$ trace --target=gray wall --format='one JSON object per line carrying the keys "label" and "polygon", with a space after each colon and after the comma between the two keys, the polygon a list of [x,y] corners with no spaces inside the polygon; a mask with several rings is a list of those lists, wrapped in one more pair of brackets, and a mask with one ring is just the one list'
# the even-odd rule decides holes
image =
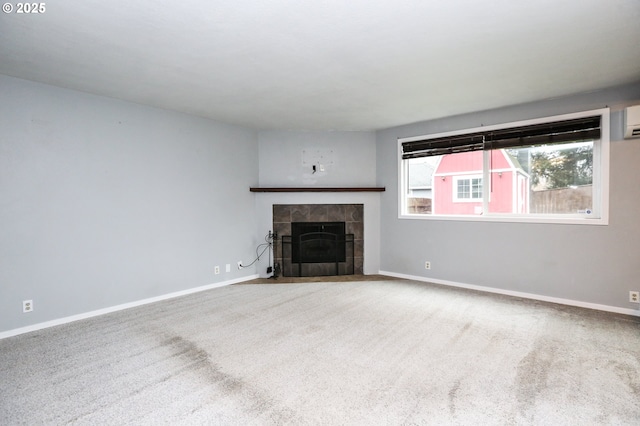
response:
{"label": "gray wall", "polygon": [[[258,142],[256,132],[195,117],[6,77],[0,75],[0,332],[95,310],[255,274],[255,269],[225,271],[224,264],[251,258],[257,243],[254,198],[247,188],[258,183]],[[23,315],[21,302],[26,299],[34,299],[34,312]],[[214,265],[221,265],[222,273],[214,276]]]}
{"label": "gray wall", "polygon": [[[260,166],[259,179],[262,186],[374,186],[376,181],[376,137],[374,132],[358,132],[276,131],[263,131],[259,133],[260,153]],[[318,149],[322,152],[333,151],[333,165],[326,165],[324,172],[318,170],[314,174],[310,165],[303,165],[303,151],[311,152]]]}
{"label": "gray wall", "polygon": [[[640,290],[639,266],[640,254],[640,221],[637,217],[640,207],[640,140],[622,140],[622,109],[626,106],[640,103],[640,83],[593,93],[430,121],[385,130],[377,132],[377,168],[378,184],[388,187],[381,200],[381,270],[394,273],[519,292],[637,310],[639,305],[628,303],[628,290]],[[564,225],[398,219],[398,186],[397,139],[401,138],[601,108],[611,106],[610,220],[608,226]],[[425,260],[432,261],[431,270],[424,270]]]}
{"label": "gray wall", "polygon": [[[360,186],[371,187],[376,185],[376,134],[372,132],[263,131],[259,133],[260,153],[260,185],[267,187],[351,187]],[[266,193],[256,194],[256,214],[259,232],[263,235],[272,227],[272,204],[364,204],[364,274],[376,274],[379,270],[379,227],[380,193],[356,193],[352,192],[336,193]],[[327,165],[324,172],[318,171],[314,174],[309,165],[303,165],[303,150],[333,151],[333,165]],[[264,257],[259,264],[258,272],[265,277],[268,258]]]}

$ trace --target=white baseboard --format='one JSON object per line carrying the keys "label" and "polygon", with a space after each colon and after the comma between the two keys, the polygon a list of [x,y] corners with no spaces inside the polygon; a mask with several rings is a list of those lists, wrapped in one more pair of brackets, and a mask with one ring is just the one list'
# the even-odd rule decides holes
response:
{"label": "white baseboard", "polygon": [[187,295],[212,289],[226,286],[259,278],[259,274],[249,276],[240,278],[206,285],[176,292],[166,294],[159,296],[123,304],[88,312],[32,325],[16,329],[0,332],[0,340],[6,338],[43,329],[72,322],[90,318],[110,313],[140,306]]}
{"label": "white baseboard", "polygon": [[629,309],[606,305],[597,304],[560,298],[546,296],[528,293],[501,289],[462,283],[451,281],[403,274],[386,271],[379,271],[380,275],[425,282],[442,285],[480,291],[511,296],[571,306],[616,313],[640,317],[640,310]]}
{"label": "white baseboard", "polygon": [[[247,277],[211,284],[128,303],[79,314],[11,330],[0,332],[0,340],[6,338],[39,330],[76,321],[157,302],[225,286],[259,278],[258,273]],[[640,317],[640,310],[629,309],[611,306],[540,295],[462,283],[451,281],[385,271],[378,271],[379,275],[449,286],[530,299],[590,309],[622,314]]]}

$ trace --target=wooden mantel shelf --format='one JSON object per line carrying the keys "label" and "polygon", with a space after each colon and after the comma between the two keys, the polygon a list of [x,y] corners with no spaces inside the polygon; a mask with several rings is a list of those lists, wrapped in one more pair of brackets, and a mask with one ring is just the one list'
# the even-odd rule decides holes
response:
{"label": "wooden mantel shelf", "polygon": [[381,192],[385,191],[385,187],[251,187],[250,192]]}

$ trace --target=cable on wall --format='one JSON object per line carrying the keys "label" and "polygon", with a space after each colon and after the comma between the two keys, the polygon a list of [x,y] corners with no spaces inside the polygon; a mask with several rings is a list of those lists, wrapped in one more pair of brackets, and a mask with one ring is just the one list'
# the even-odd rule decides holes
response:
{"label": "cable on wall", "polygon": [[[274,250],[274,246],[277,240],[277,233],[272,233],[270,229],[265,237],[265,243],[262,243],[256,247],[256,258],[250,263],[246,265],[240,264],[239,266],[243,268],[251,266],[260,260],[260,259],[268,249],[269,263],[268,261],[267,273],[274,273],[270,278],[277,279],[278,274],[280,269],[277,262],[273,267],[272,264],[271,255]],[[275,259],[275,252],[274,254],[274,261]]]}

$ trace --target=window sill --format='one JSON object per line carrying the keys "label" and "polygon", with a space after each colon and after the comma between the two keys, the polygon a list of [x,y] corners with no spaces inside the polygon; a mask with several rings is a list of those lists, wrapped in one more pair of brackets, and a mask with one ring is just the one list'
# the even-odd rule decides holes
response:
{"label": "window sill", "polygon": [[533,216],[510,216],[490,215],[486,216],[480,215],[476,216],[468,215],[448,215],[400,214],[398,219],[428,220],[443,221],[491,222],[514,223],[562,224],[573,225],[608,225],[608,218],[590,218],[574,216],[569,217],[551,216],[553,217]]}

